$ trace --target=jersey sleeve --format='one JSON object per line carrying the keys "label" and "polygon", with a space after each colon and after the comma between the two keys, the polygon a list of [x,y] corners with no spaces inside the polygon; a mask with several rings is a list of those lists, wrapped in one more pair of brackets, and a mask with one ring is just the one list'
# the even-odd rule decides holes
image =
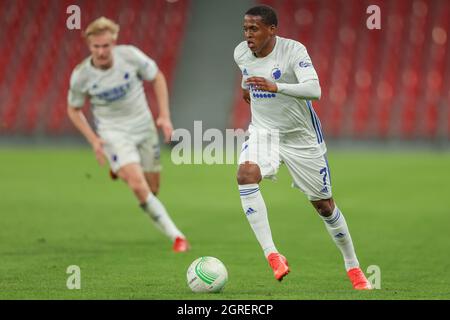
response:
{"label": "jersey sleeve", "polygon": [[299,83],[301,83],[310,80],[319,80],[317,73],[312,63],[311,59],[304,46],[296,46],[294,53],[291,59],[291,66],[293,69]]}
{"label": "jersey sleeve", "polygon": [[249,89],[245,81],[246,81],[244,77],[242,77],[241,84],[241,88],[245,90],[248,90]]}
{"label": "jersey sleeve", "polygon": [[79,74],[76,69],[72,74],[71,76],[70,83],[70,87],[68,93],[68,105],[71,107],[78,108],[82,108],[84,105],[87,94],[82,91],[81,82],[79,78]]}
{"label": "jersey sleeve", "polygon": [[142,79],[150,81],[154,80],[159,70],[157,65],[155,61],[149,57],[139,49],[133,46],[130,46],[130,51],[133,57],[133,61],[136,65],[139,74]]}
{"label": "jersey sleeve", "polygon": [[240,43],[235,49],[233,54],[235,63],[236,63],[239,68],[241,72],[242,77],[241,80],[241,88],[244,89],[248,89],[248,87],[245,82],[246,80],[245,71],[245,67],[243,70],[241,66],[242,62],[241,62],[245,53],[243,49],[243,43]]}

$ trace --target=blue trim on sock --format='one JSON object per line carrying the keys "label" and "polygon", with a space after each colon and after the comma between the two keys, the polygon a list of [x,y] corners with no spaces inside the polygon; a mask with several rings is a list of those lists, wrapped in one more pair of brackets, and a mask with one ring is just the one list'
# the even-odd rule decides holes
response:
{"label": "blue trim on sock", "polygon": [[257,188],[243,189],[239,190],[240,193],[244,193],[256,190],[259,190],[259,187],[255,187]]}
{"label": "blue trim on sock", "polygon": [[259,191],[259,188],[255,188],[253,189],[246,189],[240,190],[240,194],[241,196],[245,196],[255,193]]}
{"label": "blue trim on sock", "polygon": [[325,220],[326,223],[331,225],[332,224],[333,224],[338,221],[341,216],[340,210],[337,207],[336,210],[337,208],[337,213],[335,217],[333,219],[329,220]]}

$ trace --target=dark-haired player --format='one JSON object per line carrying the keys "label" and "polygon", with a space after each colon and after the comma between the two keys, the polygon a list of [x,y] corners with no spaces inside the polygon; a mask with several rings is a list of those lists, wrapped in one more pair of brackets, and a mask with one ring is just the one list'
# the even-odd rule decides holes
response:
{"label": "dark-haired player", "polygon": [[330,235],[342,253],[347,273],[355,289],[372,289],[359,264],[344,216],[337,206],[332,196],[330,172],[326,156],[326,147],[320,122],[310,101],[321,98],[321,89],[316,71],[304,45],[296,41],[277,36],[277,17],[275,11],[267,6],[257,6],[245,12],[243,29],[246,40],[237,46],[234,52],[234,58],[242,73],[243,98],[251,105],[251,123],[249,127],[250,138],[244,143],[240,157],[237,177],[243,209],[273,271],[276,279],[281,281],[290,271],[286,258],[279,253],[273,242],[265,204],[258,185],[263,178],[274,177],[281,163],[285,163],[293,180],[293,184],[306,195],[323,220]]}

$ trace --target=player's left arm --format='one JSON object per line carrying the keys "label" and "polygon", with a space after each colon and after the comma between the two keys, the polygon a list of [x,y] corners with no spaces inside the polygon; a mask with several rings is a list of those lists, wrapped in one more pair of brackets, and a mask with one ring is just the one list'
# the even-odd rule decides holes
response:
{"label": "player's left arm", "polygon": [[169,98],[167,85],[164,74],[159,70],[152,82],[157,101],[159,108],[159,114],[156,123],[157,127],[161,129],[164,135],[165,140],[166,144],[170,142],[173,131],[173,127],[170,116],[169,103]]}
{"label": "player's left arm", "polygon": [[321,89],[318,76],[311,59],[305,47],[297,45],[292,50],[290,61],[290,67],[293,71],[297,79],[298,83],[291,84],[283,83],[278,84],[278,92],[298,98],[312,100],[318,100],[321,96]]}
{"label": "player's left arm", "polygon": [[319,82],[317,79],[310,79],[305,81],[301,83],[290,84],[284,83],[275,83],[265,78],[261,77],[251,77],[247,79],[246,83],[256,89],[275,93],[277,92],[299,98],[308,99],[320,99],[321,94],[321,90]]}
{"label": "player's left arm", "polygon": [[277,92],[298,98],[312,100],[320,99],[321,95],[321,89],[318,77],[310,58],[305,48],[303,46],[295,49],[293,56],[290,62],[290,66],[294,72],[297,79],[298,83],[275,83],[262,77],[251,77],[247,79],[246,84],[252,86],[256,89],[272,92]]}
{"label": "player's left arm", "polygon": [[298,98],[312,100],[316,100],[320,99],[321,95],[321,88],[318,79],[310,79],[300,83],[294,84],[290,84],[282,83],[278,84],[278,92],[291,96]]}

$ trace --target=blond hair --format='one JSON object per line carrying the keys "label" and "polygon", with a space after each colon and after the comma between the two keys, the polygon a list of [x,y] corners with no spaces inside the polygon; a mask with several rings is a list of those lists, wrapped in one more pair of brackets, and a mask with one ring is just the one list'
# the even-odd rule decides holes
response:
{"label": "blond hair", "polygon": [[104,17],[100,17],[95,20],[89,24],[84,32],[84,36],[86,39],[91,35],[97,35],[102,33],[106,31],[110,31],[112,34],[114,40],[117,40],[118,35],[120,28],[120,26],[113,21],[109,19]]}

